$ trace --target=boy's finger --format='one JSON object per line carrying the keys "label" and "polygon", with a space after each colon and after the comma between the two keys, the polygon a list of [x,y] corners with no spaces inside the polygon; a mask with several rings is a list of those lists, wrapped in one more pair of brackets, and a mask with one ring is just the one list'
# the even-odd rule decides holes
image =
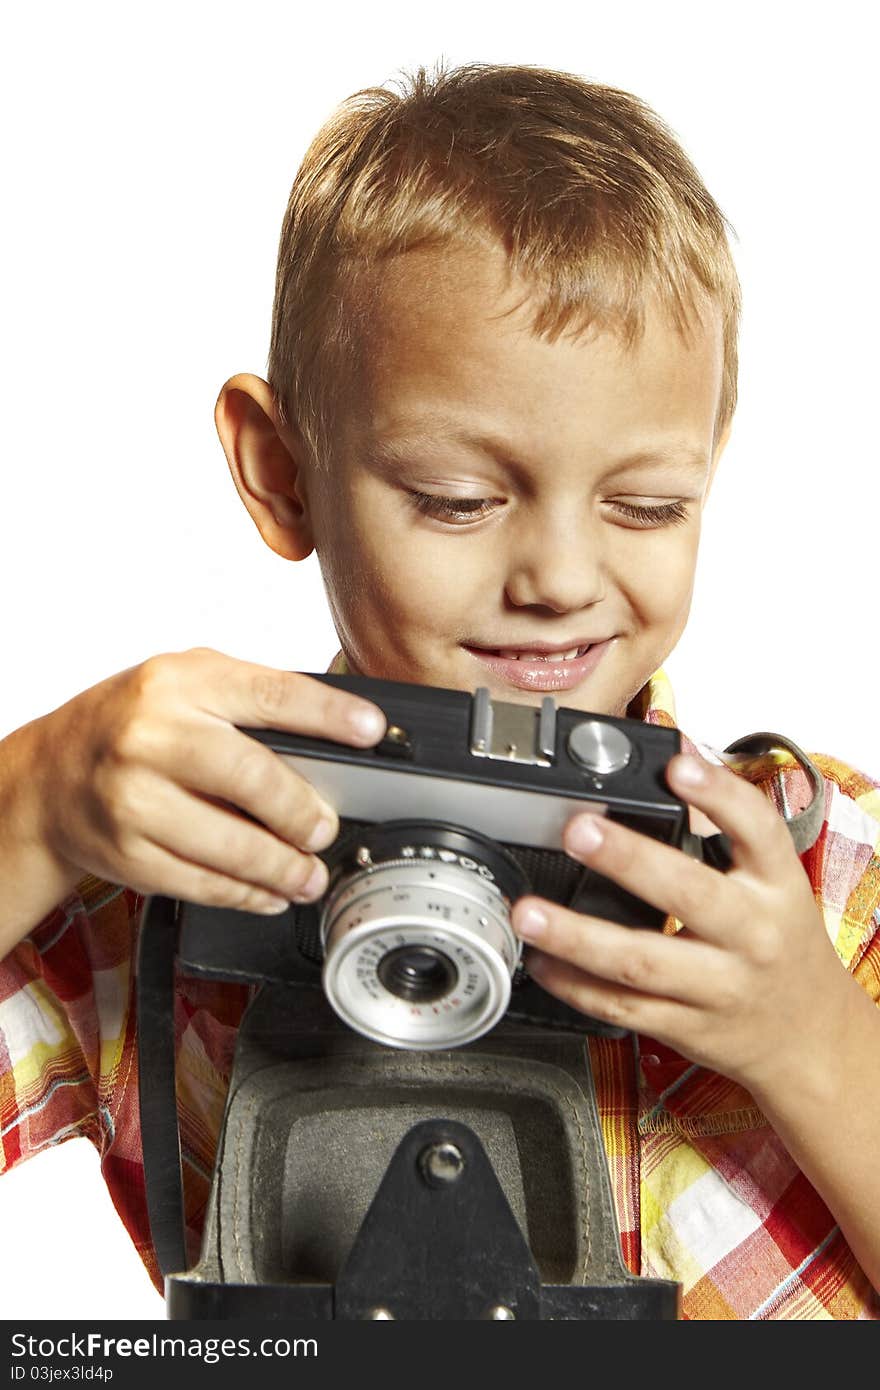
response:
{"label": "boy's finger", "polygon": [[695,1016],[691,1006],[666,997],[648,995],[624,985],[609,982],[542,952],[530,955],[527,963],[529,972],[539,985],[557,998],[583,1013],[613,1025],[655,1038],[659,1041],[673,1040],[683,1035],[682,1024]]}
{"label": "boy's finger", "polygon": [[248,724],[254,727],[275,728],[344,742],[370,745],[378,741],[385,732],[387,721],[379,707],[346,691],[300,673],[256,668],[255,673],[245,681],[245,693],[250,699],[244,711],[249,717],[232,720],[238,724]]}
{"label": "boy's finger", "polygon": [[260,825],[234,813],[234,809],[205,802],[162,780],[156,784],[154,804],[144,810],[142,835],[151,843],[193,868],[207,869],[250,888],[254,887],[289,901],[313,900],[326,892],[328,873],[323,862],[311,854],[301,852]]}
{"label": "boy's finger", "polygon": [[677,849],[608,819],[581,813],[572,818],[564,828],[563,845],[567,853],[662,912],[678,918],[706,941],[724,942],[741,917],[741,903],[731,884],[715,869],[701,863]]}
{"label": "boy's finger", "polygon": [[[209,649],[197,649],[177,655],[188,659],[188,671],[195,672],[202,707],[238,726],[277,729],[354,744],[370,745],[381,739],[386,727],[385,716],[376,705],[351,693],[301,673],[285,671],[239,660]],[[173,656],[154,658],[144,665],[157,680],[168,679],[169,666],[160,664],[175,660]]]}
{"label": "boy's finger", "polygon": [[137,861],[129,861],[126,867],[126,880],[136,891],[147,894],[159,891],[166,896],[207,906],[274,915],[290,909],[290,897],[268,891],[259,885],[237,880],[200,864],[189,862],[158,844],[146,841]]}
{"label": "boy's finger", "polygon": [[691,805],[704,812],[730,839],[734,867],[743,869],[758,877],[775,877],[791,865],[796,856],[791,838],[783,818],[764,794],[756,787],[724,766],[718,766],[692,755],[679,755],[671,759],[667,769],[667,780],[672,790]]}
{"label": "boy's finger", "polygon": [[151,745],[149,770],[166,778],[168,782],[245,812],[290,845],[315,853],[329,847],[339,830],[337,811],[316,791],[312,784],[260,741],[222,723],[208,720],[196,730],[187,730],[186,744],[177,739]]}
{"label": "boy's finger", "polygon": [[600,979],[642,993],[703,1006],[716,997],[724,985],[723,972],[731,966],[728,957],[703,940],[664,936],[648,930],[635,929],[567,909],[548,900],[531,896],[520,899],[514,906],[511,924],[523,941]]}

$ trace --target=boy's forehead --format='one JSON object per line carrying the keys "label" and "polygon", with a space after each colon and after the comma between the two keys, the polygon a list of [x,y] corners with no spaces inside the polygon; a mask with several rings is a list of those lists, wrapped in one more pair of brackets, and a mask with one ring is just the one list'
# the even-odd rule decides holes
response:
{"label": "boy's forehead", "polygon": [[682,335],[659,302],[646,301],[643,330],[629,345],[621,332],[576,327],[552,340],[534,333],[534,290],[526,281],[514,275],[502,248],[484,244],[473,247],[422,247],[387,262],[370,298],[355,414],[362,442],[365,431],[377,443],[426,435],[455,443],[472,435],[512,432],[518,436],[553,430],[561,435],[612,432],[608,446],[635,456],[642,450],[707,457],[717,415],[723,365],[721,313],[713,303],[704,302],[687,335]]}

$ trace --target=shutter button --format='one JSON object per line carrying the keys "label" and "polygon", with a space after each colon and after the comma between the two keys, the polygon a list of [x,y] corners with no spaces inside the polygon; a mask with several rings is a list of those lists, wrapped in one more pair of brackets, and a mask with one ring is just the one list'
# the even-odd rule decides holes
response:
{"label": "shutter button", "polygon": [[597,720],[585,720],[574,727],[569,734],[567,742],[570,755],[579,765],[592,774],[605,775],[618,772],[629,763],[632,753],[632,742],[622,730]]}

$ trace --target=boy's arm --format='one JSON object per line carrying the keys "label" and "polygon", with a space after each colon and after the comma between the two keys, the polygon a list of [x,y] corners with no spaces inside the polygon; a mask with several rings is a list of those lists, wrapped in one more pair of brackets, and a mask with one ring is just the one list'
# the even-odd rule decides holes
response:
{"label": "boy's arm", "polygon": [[39,802],[32,770],[38,766],[39,721],[35,721],[13,732],[0,742],[0,960],[49,913],[72,892],[85,870],[57,859],[48,846],[41,831]]}

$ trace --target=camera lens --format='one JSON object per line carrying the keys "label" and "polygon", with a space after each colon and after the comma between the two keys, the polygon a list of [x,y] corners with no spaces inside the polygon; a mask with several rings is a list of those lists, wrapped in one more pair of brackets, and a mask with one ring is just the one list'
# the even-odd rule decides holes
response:
{"label": "camera lens", "polygon": [[458,971],[448,956],[435,948],[414,945],[400,947],[386,953],[378,966],[377,973],[379,980],[390,993],[404,1000],[421,1003],[433,1002],[444,997],[457,983]]}
{"label": "camera lens", "polygon": [[328,1001],[343,1020],[369,1038],[390,1046],[435,1050],[461,1045],[480,1037],[500,1019],[508,1006],[512,978],[520,956],[520,944],[510,924],[510,904],[528,888],[525,873],[504,847],[475,832],[445,823],[401,820],[358,827],[334,847],[330,887],[322,908],[323,984]]}

